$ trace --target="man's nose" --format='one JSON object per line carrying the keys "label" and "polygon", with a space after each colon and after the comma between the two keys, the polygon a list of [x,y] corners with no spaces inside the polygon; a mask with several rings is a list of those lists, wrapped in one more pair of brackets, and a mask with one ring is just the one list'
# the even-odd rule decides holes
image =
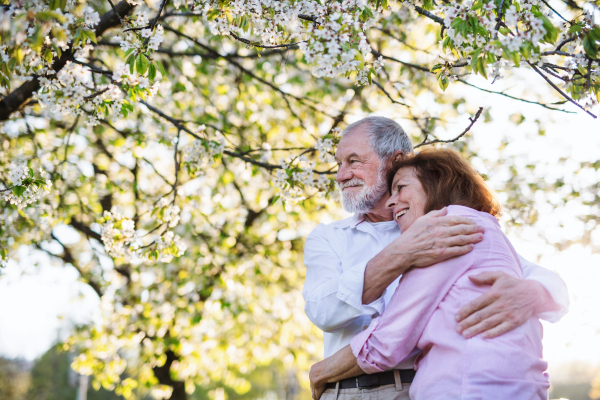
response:
{"label": "man's nose", "polygon": [[349,180],[353,178],[353,174],[349,168],[342,164],[338,168],[337,174],[336,177],[338,184],[345,181]]}

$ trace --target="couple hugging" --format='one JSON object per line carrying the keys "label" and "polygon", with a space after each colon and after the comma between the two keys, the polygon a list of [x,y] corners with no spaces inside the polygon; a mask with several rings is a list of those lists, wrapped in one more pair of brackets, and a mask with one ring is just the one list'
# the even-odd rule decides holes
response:
{"label": "couple hugging", "polygon": [[556,322],[567,312],[568,298],[566,285],[557,275],[520,257],[502,232],[497,220],[501,209],[493,194],[470,164],[454,151],[431,149],[414,154],[411,142],[398,124],[384,117],[370,117],[350,125],[344,132],[336,152],[338,165],[337,180],[342,191],[343,207],[354,216],[327,225],[321,224],[307,238],[305,248],[306,279],[303,293],[307,315],[324,333],[326,359],[311,367],[310,376],[313,398],[326,400],[391,399],[546,399],[548,387],[547,363],[542,360],[542,329],[539,319]]}

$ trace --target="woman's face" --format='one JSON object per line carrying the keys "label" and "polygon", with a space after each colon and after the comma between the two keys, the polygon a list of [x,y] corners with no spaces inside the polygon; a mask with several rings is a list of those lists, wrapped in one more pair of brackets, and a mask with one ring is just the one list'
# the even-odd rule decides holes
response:
{"label": "woman's face", "polygon": [[392,210],[393,216],[401,231],[404,232],[413,224],[416,219],[425,214],[426,195],[413,167],[400,168],[396,173],[393,180],[391,196],[385,205]]}

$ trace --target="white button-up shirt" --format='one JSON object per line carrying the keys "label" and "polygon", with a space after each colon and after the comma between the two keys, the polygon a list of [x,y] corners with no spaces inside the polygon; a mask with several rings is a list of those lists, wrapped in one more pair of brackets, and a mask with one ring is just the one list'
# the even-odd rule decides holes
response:
{"label": "white button-up shirt", "polygon": [[[307,270],[303,294],[305,302],[305,311],[309,319],[324,332],[324,356],[328,357],[347,345],[356,334],[369,326],[372,318],[383,312],[398,284],[399,278],[392,282],[381,297],[368,305],[362,305],[364,274],[367,262],[401,234],[395,221],[372,223],[366,220],[361,213],[330,224],[319,224],[306,239],[304,260]],[[536,280],[549,292],[553,299],[560,307],[558,311],[542,313],[539,318],[555,323],[567,312],[569,303],[567,289],[563,280],[555,273],[527,261],[519,256],[525,278]],[[406,369],[413,368],[414,358],[420,350],[416,350],[396,367]]]}

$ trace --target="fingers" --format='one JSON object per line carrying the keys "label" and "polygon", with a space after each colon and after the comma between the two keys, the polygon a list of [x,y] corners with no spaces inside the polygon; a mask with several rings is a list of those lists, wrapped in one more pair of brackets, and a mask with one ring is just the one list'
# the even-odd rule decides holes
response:
{"label": "fingers", "polygon": [[445,239],[440,243],[448,247],[459,246],[463,246],[469,244],[473,244],[481,242],[483,240],[484,234],[482,233],[474,233],[476,234],[465,235],[461,235],[453,236]]}
{"label": "fingers", "polygon": [[470,235],[475,234],[482,234],[486,231],[484,227],[473,223],[467,224],[458,224],[450,226],[446,226],[442,227],[446,236]]}
{"label": "fingers", "polygon": [[473,250],[474,245],[472,244],[467,244],[465,245],[448,247],[443,249],[443,251],[440,258],[437,262],[443,261],[443,260],[463,255]]}
{"label": "fingers", "polygon": [[465,225],[477,225],[475,221],[470,218],[462,216],[454,215],[450,215],[452,216],[445,216],[437,218],[436,222],[444,226]]}
{"label": "fingers", "polygon": [[469,276],[469,278],[473,283],[481,285],[492,285],[499,279],[504,277],[508,275],[500,271],[491,271],[487,272],[483,272],[477,275]]}
{"label": "fingers", "polygon": [[486,331],[482,336],[485,339],[491,339],[499,336],[514,329],[515,328],[520,325],[515,325],[515,324],[508,321],[505,321],[493,328]]}
{"label": "fingers", "polygon": [[470,316],[476,312],[488,306],[497,300],[498,295],[494,294],[496,293],[488,291],[476,299],[472,301],[463,307],[459,310],[455,317],[456,321],[459,322]]}
{"label": "fingers", "polygon": [[485,319],[479,323],[464,330],[461,334],[467,339],[468,339],[483,333],[482,337],[487,337],[486,332],[505,322],[503,315],[495,314],[490,317]]}
{"label": "fingers", "polygon": [[439,210],[433,210],[428,213],[420,218],[424,219],[441,217],[447,215],[447,207],[445,207]]}
{"label": "fingers", "polygon": [[496,313],[489,307],[472,315],[460,323],[456,328],[457,333],[461,333],[467,339],[493,328],[505,321],[505,318],[501,315]]}

